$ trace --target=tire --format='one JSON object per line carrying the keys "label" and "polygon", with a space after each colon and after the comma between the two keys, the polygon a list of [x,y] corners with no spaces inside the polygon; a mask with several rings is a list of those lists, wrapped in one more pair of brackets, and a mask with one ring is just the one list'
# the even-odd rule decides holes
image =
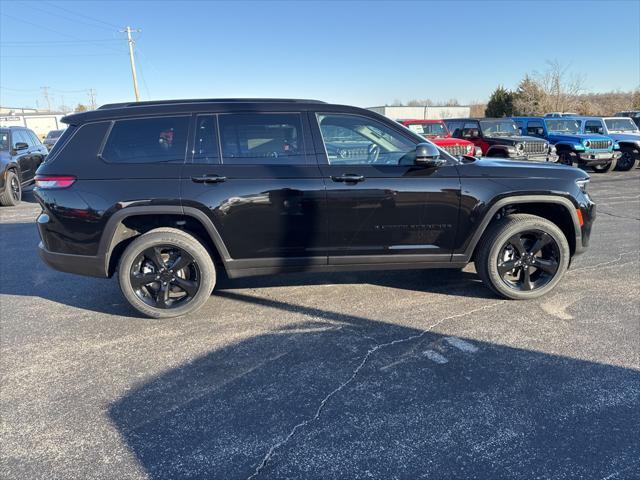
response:
{"label": "tire", "polygon": [[[142,235],[130,243],[123,253],[118,264],[118,279],[121,291],[131,306],[144,315],[153,318],[168,318],[182,316],[197,310],[208,300],[216,282],[216,270],[209,252],[196,238],[180,230],[172,228],[158,228]],[[187,266],[174,268],[180,261]],[[136,289],[131,281],[136,283]]]}
{"label": "tire", "polygon": [[[475,265],[477,273],[485,284],[497,294],[507,299],[524,300],[536,298],[546,294],[556,286],[568,268],[570,257],[570,250],[568,242],[564,234],[557,225],[550,221],[541,217],[525,214],[513,214],[497,221],[487,229],[481,240],[476,253]],[[512,247],[514,254],[514,259],[506,261],[498,258],[506,251],[504,245],[510,245],[509,241],[515,237],[524,238],[522,245],[529,248],[534,247],[537,241],[536,235],[549,242],[540,251],[540,257],[534,257],[535,263],[545,261],[547,269],[554,262],[544,258],[543,252],[550,254],[549,258],[556,257],[556,269],[553,274],[547,272],[530,264],[531,259],[517,255],[516,249]],[[519,278],[524,279],[524,270],[528,270],[529,274],[531,289],[521,289],[516,287],[499,273],[499,268],[504,267],[511,262],[525,261],[528,266],[515,268],[509,272],[517,271]],[[510,279],[513,275],[507,272],[506,277]]]}
{"label": "tire", "polygon": [[607,163],[608,164],[600,165],[595,165],[591,167],[596,173],[607,173],[611,171],[616,168],[617,163],[617,159],[613,159],[612,161]]}
{"label": "tire", "polygon": [[20,180],[18,176],[14,170],[8,170],[6,174],[5,183],[5,190],[0,196],[0,205],[5,206],[15,206],[19,204],[21,200],[22,190]]}
{"label": "tire", "polygon": [[562,152],[558,152],[558,158],[556,163],[557,163],[569,166],[575,166],[576,164],[571,153],[567,151],[560,151]]}
{"label": "tire", "polygon": [[628,171],[632,169],[637,167],[640,163],[640,155],[635,156],[633,150],[629,149],[623,149],[621,157],[617,160],[616,170],[621,171]]}

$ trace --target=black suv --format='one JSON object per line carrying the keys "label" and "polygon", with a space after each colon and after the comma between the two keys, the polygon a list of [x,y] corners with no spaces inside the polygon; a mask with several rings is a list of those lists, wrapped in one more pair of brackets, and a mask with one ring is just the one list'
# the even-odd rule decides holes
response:
{"label": "black suv", "polygon": [[98,110],[74,114],[62,120],[70,125],[38,171],[35,194],[43,209],[36,222],[42,239],[39,250],[47,264],[62,271],[101,277],[117,274],[123,294],[135,309],[151,317],[180,316],[205,304],[215,286],[217,271],[233,277],[300,271],[460,268],[473,261],[481,278],[497,293],[510,299],[531,299],[552,290],[566,271],[572,257],[586,249],[596,208],[586,192],[588,178],[583,171],[570,167],[468,157],[455,158],[399,124],[368,110],[305,100],[186,100],[105,105]]}
{"label": "black suv", "polygon": [[444,119],[445,123],[454,138],[460,138],[473,142],[476,146],[481,148],[484,156],[506,158],[515,160],[553,162],[558,162],[555,146],[548,142],[532,136],[523,136],[514,121],[508,118],[459,118],[457,119]]}
{"label": "black suv", "polygon": [[40,141],[34,132],[24,127],[0,128],[0,206],[15,206],[21,201],[23,187],[33,183],[36,171],[47,155],[47,149]]}

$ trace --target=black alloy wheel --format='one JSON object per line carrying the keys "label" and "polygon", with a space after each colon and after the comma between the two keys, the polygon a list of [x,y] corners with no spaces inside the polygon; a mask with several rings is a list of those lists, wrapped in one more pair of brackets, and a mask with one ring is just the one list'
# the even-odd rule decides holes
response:
{"label": "black alloy wheel", "polygon": [[14,201],[19,202],[21,199],[21,188],[20,183],[18,177],[14,175],[14,176],[11,177],[10,186],[11,195]]}
{"label": "black alloy wheel", "polygon": [[560,253],[558,245],[551,235],[541,230],[527,230],[513,235],[504,243],[500,250],[497,262],[498,275],[509,288],[519,291],[532,291],[543,287],[552,281],[558,271],[560,263]]}
{"label": "black alloy wheel", "polygon": [[155,245],[146,249],[136,257],[131,267],[129,274],[130,283],[137,297],[151,307],[162,309],[169,309],[181,307],[191,301],[199,291],[202,275],[199,265],[189,253],[175,245]]}

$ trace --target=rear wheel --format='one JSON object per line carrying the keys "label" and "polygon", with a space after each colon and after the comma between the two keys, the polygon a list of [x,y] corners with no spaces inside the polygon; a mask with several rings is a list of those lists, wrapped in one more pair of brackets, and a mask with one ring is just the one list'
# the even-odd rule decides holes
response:
{"label": "rear wheel", "polygon": [[118,271],[118,279],[122,293],[132,306],[144,315],[155,318],[169,318],[187,314],[201,307],[210,296],[216,281],[216,271],[210,255],[203,245],[192,236],[180,230],[171,228],[159,228],[142,235],[132,242],[125,250],[119,262]]}
{"label": "rear wheel", "polygon": [[597,173],[607,173],[611,171],[615,168],[616,168],[617,163],[617,159],[613,159],[612,161],[605,164],[592,166],[592,169]]}
{"label": "rear wheel", "polygon": [[21,200],[22,191],[19,177],[14,170],[8,170],[6,174],[5,183],[5,190],[0,196],[0,205],[5,206],[14,206],[19,204]]}
{"label": "rear wheel", "polygon": [[500,296],[511,299],[529,299],[541,296],[552,290],[562,277],[568,268],[570,253],[568,242],[564,234],[553,222],[537,216],[524,214],[515,214],[503,218],[490,227],[483,237],[478,249],[475,262],[476,269],[483,282]]}
{"label": "rear wheel", "polygon": [[628,171],[638,166],[640,162],[640,156],[635,156],[633,150],[629,149],[623,149],[621,157],[617,160],[616,170],[623,171]]}

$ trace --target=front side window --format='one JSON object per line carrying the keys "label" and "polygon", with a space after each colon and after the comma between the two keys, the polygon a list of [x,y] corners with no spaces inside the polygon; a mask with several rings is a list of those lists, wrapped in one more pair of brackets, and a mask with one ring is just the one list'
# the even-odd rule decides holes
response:
{"label": "front side window", "polygon": [[363,116],[343,114],[318,114],[317,116],[329,163],[333,165],[395,165],[413,163],[415,150],[415,144],[390,128],[375,120]]}
{"label": "front side window", "polygon": [[150,118],[115,121],[110,132],[102,153],[102,158],[107,161],[117,163],[160,163],[183,162],[186,148],[189,123],[189,117],[156,117]]}
{"label": "front side window", "polygon": [[547,131],[555,133],[574,134],[578,134],[580,130],[580,121],[576,120],[560,119],[551,119],[547,120],[546,119]]}
{"label": "front side window", "polygon": [[13,147],[15,149],[18,143],[23,143],[29,145],[32,143],[31,139],[21,130],[15,130],[13,133],[12,137]]}
{"label": "front side window", "polygon": [[529,121],[527,127],[527,134],[532,135],[543,136],[544,134],[544,127],[541,121],[540,121],[532,120],[534,121]]}
{"label": "front side window", "polygon": [[267,113],[263,114],[225,114],[219,116],[220,139],[222,150],[223,162],[229,164],[302,164],[306,163],[303,138],[301,114],[296,113]]}
{"label": "front side window", "polygon": [[30,144],[33,146],[39,146],[41,143],[40,139],[37,136],[34,132],[30,131],[27,132],[31,140]]}
{"label": "front side window", "polygon": [[585,124],[585,133],[596,134],[603,134],[604,132],[602,125],[599,121],[586,121]]}
{"label": "front side window", "polygon": [[7,131],[3,131],[1,132],[0,133],[0,151],[10,150],[9,149],[9,132]]}

